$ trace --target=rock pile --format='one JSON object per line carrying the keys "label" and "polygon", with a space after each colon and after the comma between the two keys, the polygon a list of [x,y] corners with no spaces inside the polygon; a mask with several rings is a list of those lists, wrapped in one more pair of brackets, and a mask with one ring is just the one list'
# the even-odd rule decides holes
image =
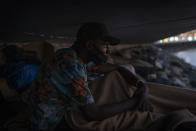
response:
{"label": "rock pile", "polygon": [[126,65],[127,64],[131,64],[135,67],[136,73],[137,73],[141,76],[147,81],[176,86],[187,88],[189,88],[196,89],[196,67],[193,66],[185,62],[184,60],[177,57],[168,52],[154,46],[138,46],[140,47],[135,47],[123,49],[112,53],[112,59],[113,57],[115,63],[120,64]]}

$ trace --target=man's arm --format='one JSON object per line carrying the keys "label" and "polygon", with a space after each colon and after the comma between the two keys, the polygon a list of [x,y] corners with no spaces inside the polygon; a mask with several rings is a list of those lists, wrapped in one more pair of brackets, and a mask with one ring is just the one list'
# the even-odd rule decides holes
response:
{"label": "man's arm", "polygon": [[115,70],[119,71],[119,72],[128,83],[137,87],[136,94],[141,97],[139,98],[138,96],[139,101],[138,102],[138,109],[141,111],[153,111],[153,107],[151,105],[149,101],[147,90],[147,86],[145,84],[144,80],[134,73],[130,71],[124,67],[118,65],[110,64],[103,64],[105,65],[101,65],[98,71],[102,73],[107,73]]}
{"label": "man's arm", "polygon": [[[146,84],[145,86],[145,81],[141,76],[137,74],[132,72],[133,71],[130,71],[124,67],[120,66],[115,69],[119,71],[119,72],[128,83],[137,87],[138,88],[144,87],[142,88],[147,88]],[[146,91],[145,93],[147,93]]]}
{"label": "man's arm", "polygon": [[137,109],[137,103],[138,99],[137,97],[139,96],[136,96],[130,99],[126,100],[116,103],[107,104],[103,105],[89,104],[81,107],[81,109],[84,113],[89,119],[89,120],[93,121],[97,121],[105,119],[113,116],[117,114],[128,110],[132,110]]}
{"label": "man's arm", "polygon": [[119,71],[119,73],[123,76],[126,81],[132,85],[139,87],[137,86],[143,86],[141,82],[145,81],[137,75],[127,69],[126,68],[116,64],[107,64],[109,63],[98,66],[99,67],[97,71],[97,72],[102,73],[108,73],[115,70]]}

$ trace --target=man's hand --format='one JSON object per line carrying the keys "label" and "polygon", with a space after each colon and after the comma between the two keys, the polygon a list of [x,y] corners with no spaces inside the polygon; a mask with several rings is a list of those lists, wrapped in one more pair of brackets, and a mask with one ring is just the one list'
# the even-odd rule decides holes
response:
{"label": "man's hand", "polygon": [[152,113],[153,109],[153,108],[149,101],[148,95],[147,92],[147,87],[146,86],[142,86],[142,87],[137,88],[133,96],[133,99],[136,99],[137,103],[138,101],[137,108],[141,111],[151,111]]}
{"label": "man's hand", "polygon": [[114,103],[110,103],[102,105],[96,105],[95,103],[86,105],[85,106],[81,106],[80,108],[88,118],[88,119],[93,121],[102,120],[115,115],[122,112],[130,110],[137,110],[138,100],[139,99],[131,98],[129,99]]}

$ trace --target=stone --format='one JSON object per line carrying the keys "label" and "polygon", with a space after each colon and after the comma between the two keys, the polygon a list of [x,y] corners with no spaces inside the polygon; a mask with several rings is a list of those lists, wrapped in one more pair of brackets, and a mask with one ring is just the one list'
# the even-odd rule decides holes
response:
{"label": "stone", "polygon": [[172,68],[172,72],[174,75],[181,76],[183,72],[183,69],[179,68],[180,67],[173,66]]}
{"label": "stone", "polygon": [[153,73],[155,74],[151,74],[147,75],[147,78],[148,80],[157,79],[157,74]]}
{"label": "stone", "polygon": [[163,79],[167,79],[168,80],[169,79],[167,73],[162,71],[163,72],[158,72],[157,74],[159,78]]}
{"label": "stone", "polygon": [[[196,67],[191,66],[191,65],[186,63],[182,60],[168,52],[159,48],[152,46],[146,46],[140,47],[139,46],[132,48],[124,49],[120,54],[124,53],[124,56],[120,55],[121,57],[118,58],[121,63],[130,63],[131,64],[135,67],[136,73],[137,73],[145,79],[154,82],[182,87],[187,88],[192,88],[196,87],[196,79],[195,81],[196,75]],[[124,57],[131,58],[126,61],[127,60],[122,58]],[[131,57],[129,56],[131,53]]]}
{"label": "stone", "polygon": [[178,67],[182,67],[181,63],[177,61],[173,60],[171,60],[170,64]]}
{"label": "stone", "polygon": [[173,78],[174,82],[173,83],[178,86],[185,87],[186,89],[186,84],[179,79],[177,78]]}
{"label": "stone", "polygon": [[167,68],[165,68],[164,71],[168,76],[171,72],[172,71]]}
{"label": "stone", "polygon": [[181,79],[182,81],[187,83],[188,85],[190,83],[190,79],[186,77],[182,77]]}
{"label": "stone", "polygon": [[155,61],[155,66],[159,69],[163,69],[163,64],[162,66],[163,62],[164,61],[158,60]]}
{"label": "stone", "polygon": [[192,80],[190,83],[190,85],[194,87],[195,89],[196,87],[196,80]]}

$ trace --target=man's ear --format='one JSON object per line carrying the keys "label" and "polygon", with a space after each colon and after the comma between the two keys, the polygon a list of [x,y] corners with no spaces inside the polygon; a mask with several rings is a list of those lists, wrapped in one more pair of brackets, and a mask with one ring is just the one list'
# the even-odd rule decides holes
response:
{"label": "man's ear", "polygon": [[93,41],[92,40],[88,40],[85,45],[86,45],[86,48],[90,50],[94,48],[93,45]]}

